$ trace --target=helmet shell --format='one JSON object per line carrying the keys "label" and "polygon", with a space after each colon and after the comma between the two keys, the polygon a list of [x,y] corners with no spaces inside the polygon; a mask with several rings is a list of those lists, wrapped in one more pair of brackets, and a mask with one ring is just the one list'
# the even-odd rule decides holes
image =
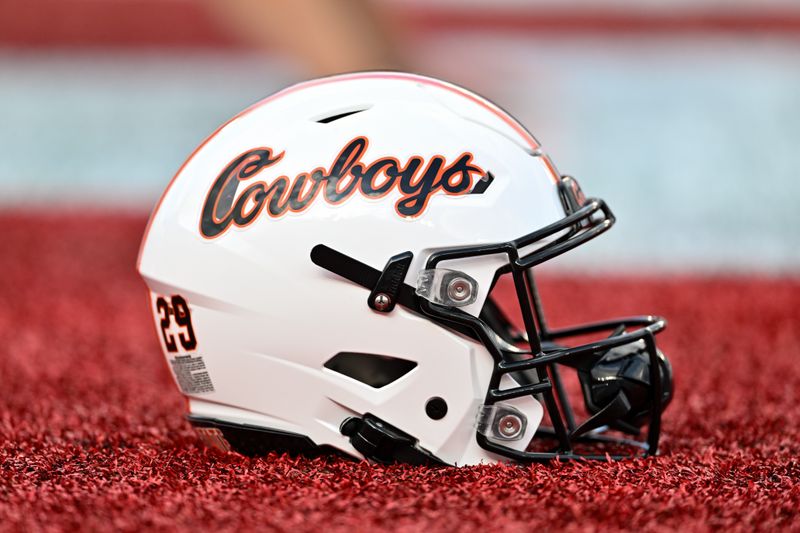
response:
{"label": "helmet shell", "polygon": [[[177,172],[152,215],[140,250],[139,270],[150,290],[157,329],[165,318],[156,307],[158,298],[179,295],[188,302],[197,345],[192,354],[202,358],[214,391],[195,392],[184,390],[192,414],[297,433],[357,456],[339,427],[346,417],[370,413],[419,439],[419,445],[450,464],[468,464],[499,459],[475,444],[474,419],[485,394],[494,364],[484,346],[400,307],[384,315],[367,307],[367,290],[315,266],[308,256],[315,245],[324,244],[380,271],[391,256],[410,250],[414,257],[405,282],[413,287],[430,253],[445,248],[511,240],[565,217],[558,191],[556,172],[533,137],[495,105],[469,91],[435,79],[402,73],[376,72],[329,77],[296,85],[269,97],[239,114],[206,139]],[[355,139],[367,140],[358,161],[365,171],[374,161],[395,159],[398,169],[419,157],[421,173],[437,156],[449,166],[468,153],[470,163],[481,170],[463,176],[452,194],[440,188],[424,198],[424,208],[410,216],[398,212],[398,203],[415,204],[397,185],[378,197],[356,191],[339,202],[329,201],[323,189],[300,209],[273,215],[265,204],[247,225],[231,224],[216,236],[204,235],[201,220],[215,182],[236,158],[255,149],[267,149],[278,160],[237,181],[228,180],[228,200],[219,200],[223,206],[234,203],[251,184],[263,182],[265,189],[283,176],[290,185],[302,175],[330,171],[344,148]],[[390,356],[415,362],[417,366],[400,378],[378,389],[324,367],[326,361],[341,352]],[[508,262],[504,255],[445,262],[441,266],[465,272],[478,282],[478,299],[464,311],[478,315],[497,269]],[[531,397],[511,401],[527,415],[531,438],[542,416],[541,406]],[[426,401],[437,396],[447,401],[447,415],[436,421],[425,415]],[[490,172],[493,179],[481,194],[469,194],[479,179]],[[256,209],[258,195],[254,194],[243,205],[243,215]],[[180,326],[173,321],[166,328],[166,334],[180,335]],[[388,182],[391,176],[378,170],[374,183]],[[162,335],[162,347],[174,369],[175,352],[168,352]]]}

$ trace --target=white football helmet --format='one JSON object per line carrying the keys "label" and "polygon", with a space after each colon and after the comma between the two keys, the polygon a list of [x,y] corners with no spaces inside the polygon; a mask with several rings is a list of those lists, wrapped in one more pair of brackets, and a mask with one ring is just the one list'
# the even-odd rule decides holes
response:
{"label": "white football helmet", "polygon": [[[536,141],[520,124],[491,102],[460,87],[431,78],[391,71],[334,76],[294,85],[250,107],[217,130],[184,163],[156,206],[144,237],[138,267],[151,292],[152,308],[164,353],[188,405],[188,418],[209,443],[250,454],[278,451],[312,454],[328,451],[379,461],[429,462],[462,465],[511,459],[525,461],[583,457],[621,457],[639,449],[617,450],[633,443],[651,454],[656,453],[661,413],[672,395],[670,364],[655,347],[654,334],[664,328],[665,320],[647,315],[558,330],[547,329],[531,268],[598,236],[615,222],[603,200],[585,199],[575,179],[559,175]],[[577,420],[558,369],[575,369],[585,405],[584,421]],[[512,277],[520,321],[491,292],[503,273]],[[604,332],[607,337],[574,347],[564,342],[571,336]],[[619,432],[637,434],[646,422],[649,427],[644,443],[622,437]]]}

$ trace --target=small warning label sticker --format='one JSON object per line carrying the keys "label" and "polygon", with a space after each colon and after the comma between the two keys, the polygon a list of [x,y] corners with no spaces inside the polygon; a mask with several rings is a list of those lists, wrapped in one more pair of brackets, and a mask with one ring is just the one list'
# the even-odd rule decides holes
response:
{"label": "small warning label sticker", "polygon": [[215,391],[213,386],[202,357],[198,356],[194,357],[190,355],[175,356],[170,362],[178,384],[183,393],[190,394],[208,393]]}
{"label": "small warning label sticker", "polygon": [[222,451],[228,452],[231,451],[231,446],[225,438],[222,431],[217,428],[205,427],[195,428],[197,433],[203,442],[208,446],[216,448]]}

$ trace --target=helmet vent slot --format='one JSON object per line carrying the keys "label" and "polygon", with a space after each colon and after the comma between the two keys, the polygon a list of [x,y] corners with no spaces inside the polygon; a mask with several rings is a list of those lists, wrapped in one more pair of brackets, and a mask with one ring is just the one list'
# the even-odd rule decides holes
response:
{"label": "helmet vent slot", "polygon": [[353,109],[342,112],[339,112],[335,114],[316,119],[316,122],[324,124],[327,124],[344,118],[367,110],[370,107],[363,107],[365,108]]}
{"label": "helmet vent slot", "polygon": [[328,360],[323,367],[375,388],[381,388],[401,378],[417,366],[416,362],[390,356],[349,352],[340,352]]}

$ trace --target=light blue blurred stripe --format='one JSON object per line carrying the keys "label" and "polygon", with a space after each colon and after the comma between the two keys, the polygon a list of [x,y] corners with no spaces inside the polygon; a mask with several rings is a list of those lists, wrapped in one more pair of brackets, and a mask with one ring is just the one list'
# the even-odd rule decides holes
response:
{"label": "light blue blurred stripe", "polygon": [[291,82],[287,68],[265,62],[263,58],[187,54],[183,55],[145,54],[126,55],[76,54],[44,56],[6,52],[0,59],[0,203],[54,201],[92,201],[149,207],[189,153],[220,124],[251,103]]}
{"label": "light blue blurred stripe", "polygon": [[547,72],[543,85],[555,84],[555,89],[541,89],[535,74],[522,77],[508,97],[509,105],[527,95],[536,95],[519,115],[527,123],[542,125],[536,132],[563,172],[577,175],[588,193],[606,198],[620,219],[614,230],[569,260],[616,265],[614,258],[624,258],[625,264],[654,267],[798,270],[800,259],[800,40],[750,39],[621,40],[592,47],[591,41],[564,46],[557,44],[538,48],[536,56],[517,57],[516,65],[531,72]]}
{"label": "light blue blurred stripe", "polygon": [[[498,101],[527,124],[551,154],[562,172],[578,176],[588,194],[605,197],[620,219],[612,231],[561,262],[577,268],[715,269],[800,272],[800,218],[795,207],[800,199],[800,40],[677,38],[567,41],[490,36],[448,35],[426,43],[425,68],[475,88]],[[83,202],[148,209],[183,160],[204,137],[240,109],[294,80],[287,64],[254,57],[189,53],[89,54],[47,55],[0,52],[0,205],[49,202]]]}

